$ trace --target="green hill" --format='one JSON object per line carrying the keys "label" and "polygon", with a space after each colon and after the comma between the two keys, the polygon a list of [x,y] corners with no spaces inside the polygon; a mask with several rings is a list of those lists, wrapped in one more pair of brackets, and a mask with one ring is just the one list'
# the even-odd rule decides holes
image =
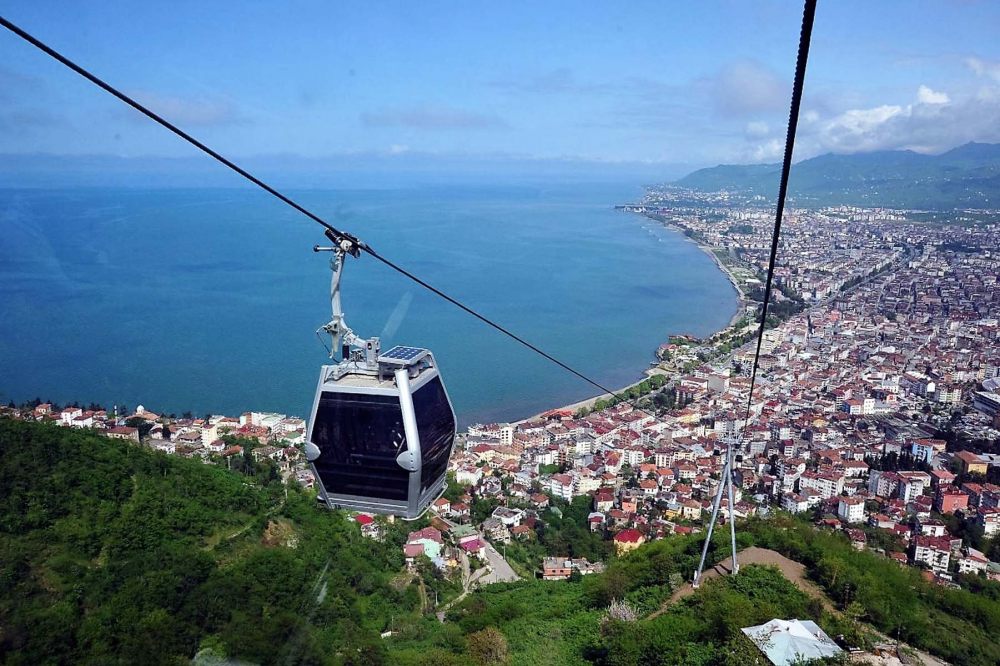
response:
{"label": "green hill", "polygon": [[[801,205],[847,205],[937,209],[966,208],[1000,208],[1000,144],[969,143],[939,155],[928,155],[907,151],[884,151],[846,155],[826,154],[794,164],[789,179],[789,194]],[[704,192],[726,190],[771,198],[776,197],[781,164],[759,164],[755,165],[724,165],[698,170],[672,184]]]}
{"label": "green hill", "polygon": [[[358,526],[340,513],[319,510],[311,493],[275,484],[267,473],[252,478],[212,465],[163,455],[93,433],[0,418],[0,663],[14,665],[75,664],[182,664],[219,664],[225,655],[238,663],[280,664],[529,665],[751,664],[760,658],[738,629],[778,617],[816,620],[828,633],[855,645],[869,642],[871,626],[959,664],[982,665],[1000,663],[1000,584],[977,578],[962,579],[963,590],[949,590],[925,582],[918,571],[869,552],[857,552],[845,538],[788,517],[740,524],[739,547],[757,544],[804,563],[813,581],[828,594],[835,610],[798,589],[773,567],[745,566],[738,576],[708,580],[699,591],[671,604],[664,603],[696,566],[702,537],[674,537],[646,545],[610,563],[606,573],[568,581],[529,580],[486,587],[453,606],[442,623],[433,612],[433,589],[447,600],[460,590],[425,566],[413,577],[404,573],[401,543],[419,523],[387,524],[384,544],[361,537]],[[720,529],[710,552],[714,562],[726,551],[728,533]],[[608,612],[615,599],[620,612]]]}
{"label": "green hill", "polygon": [[393,584],[403,565],[401,546],[407,528],[390,529],[385,544],[361,538],[357,526],[341,514],[319,511],[311,494],[293,489],[285,500],[280,482],[269,486],[219,467],[156,453],[93,433],[0,419],[0,664],[186,664],[203,647],[253,663],[286,664],[375,663],[385,652],[379,636],[397,618],[420,612],[417,587]]}

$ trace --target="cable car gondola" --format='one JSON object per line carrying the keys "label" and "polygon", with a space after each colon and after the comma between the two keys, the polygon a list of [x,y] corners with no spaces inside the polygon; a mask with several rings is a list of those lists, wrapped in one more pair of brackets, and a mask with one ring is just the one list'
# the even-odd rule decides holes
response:
{"label": "cable car gondola", "polygon": [[433,354],[427,349],[399,345],[381,354],[378,338],[360,339],[346,326],[340,306],[339,285],[345,253],[352,251],[348,240],[340,240],[335,248],[313,248],[317,251],[334,251],[331,296],[333,319],[318,331],[330,334],[334,349],[341,348],[341,362],[322,367],[310,418],[306,454],[319,486],[318,499],[328,507],[396,515],[408,519],[416,518],[442,493],[456,434],[456,418]]}

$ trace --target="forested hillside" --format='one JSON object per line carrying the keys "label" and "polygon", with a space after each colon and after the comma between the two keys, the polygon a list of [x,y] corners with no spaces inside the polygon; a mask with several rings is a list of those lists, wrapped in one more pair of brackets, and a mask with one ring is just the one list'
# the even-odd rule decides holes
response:
{"label": "forested hillside", "polygon": [[[799,205],[843,205],[941,209],[954,207],[993,209],[1000,194],[1000,144],[969,143],[939,155],[928,155],[906,150],[841,155],[830,153],[802,161],[794,165],[789,175],[789,194]],[[781,164],[757,164],[753,165],[721,165],[696,171],[677,181],[674,185],[700,191],[728,190],[763,196],[771,200],[776,196]]]}
{"label": "forested hillside", "polygon": [[338,513],[319,512],[311,495],[294,489],[288,495],[221,468],[140,449],[135,444],[70,429],[0,420],[0,660],[4,664],[186,664],[203,646],[248,662],[293,664],[374,663],[385,652],[378,635],[398,616],[417,611],[420,603],[414,586],[392,586],[393,577],[403,568],[400,531],[390,530],[385,544],[361,538],[355,525]]}
{"label": "forested hillside", "polygon": [[[833,603],[803,593],[775,568],[746,565],[737,577],[711,579],[696,594],[665,604],[697,565],[700,537],[674,537],[647,545],[608,564],[608,573],[555,582],[532,580],[486,587],[449,609],[443,623],[434,612],[432,589],[444,596],[457,592],[425,566],[414,577],[406,573],[400,544],[419,523],[387,525],[384,544],[361,537],[358,526],[341,514],[317,509],[311,493],[259,481],[215,466],[162,455],[94,433],[0,419],[0,663],[15,665],[70,664],[191,664],[218,664],[224,656],[245,664],[555,665],[754,664],[755,650],[738,629],[777,618],[812,619],[846,644],[865,646],[878,639],[873,628],[962,665],[1000,664],[1000,585],[980,578],[962,579],[964,590],[949,590],[925,582],[919,573],[873,553],[856,551],[846,539],[788,517],[741,524],[739,544],[768,547],[806,564],[809,575]],[[725,553],[725,530],[714,543],[713,558]]]}

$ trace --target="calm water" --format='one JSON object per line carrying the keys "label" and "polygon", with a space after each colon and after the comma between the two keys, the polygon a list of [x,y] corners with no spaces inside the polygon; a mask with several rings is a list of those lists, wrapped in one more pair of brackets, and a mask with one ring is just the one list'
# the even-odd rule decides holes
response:
{"label": "calm water", "polygon": [[[4,398],[142,404],[156,411],[236,414],[253,409],[306,415],[326,352],[313,332],[328,320],[329,255],[312,253],[312,245],[325,243],[319,227],[262,193],[248,189],[149,190],[126,189],[0,190],[0,390]],[[647,224],[642,217],[613,211],[612,205],[639,198],[639,188],[588,184],[539,188],[493,187],[293,192],[294,197],[401,265],[610,387],[619,387],[639,378],[657,346],[671,333],[707,334],[724,326],[735,310],[735,296],[728,282],[705,254],[674,232]],[[398,343],[430,347],[438,358],[461,423],[518,418],[595,394],[591,386],[532,353],[367,257],[348,263],[343,284],[347,322],[362,336],[382,334],[382,349]]]}

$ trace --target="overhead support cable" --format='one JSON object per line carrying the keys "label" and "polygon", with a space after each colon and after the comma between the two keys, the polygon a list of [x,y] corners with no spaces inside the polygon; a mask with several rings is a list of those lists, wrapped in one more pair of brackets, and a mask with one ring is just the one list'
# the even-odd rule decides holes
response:
{"label": "overhead support cable", "polygon": [[152,120],[257,186],[324,227],[326,236],[337,246],[356,257],[363,251],[388,267],[423,287],[532,351],[602,391],[624,402],[632,403],[616,392],[541,349],[508,329],[435,287],[380,254],[353,235],[337,229],[314,213],[258,178],[164,118],[11,22],[0,15],[0,25],[102,89]]}
{"label": "overhead support cable", "polygon": [[731,537],[732,574],[738,573],[739,567],[737,560],[732,477],[735,472],[735,447],[741,446],[752,415],[753,397],[771,295],[782,221],[796,133],[816,7],[816,0],[805,0],[793,84],[789,117],[770,252],[756,347],[752,367],[744,423],[736,438],[727,443],[727,456],[714,504],[711,521],[708,527],[700,561],[693,578],[693,586],[698,587],[702,575],[714,527],[717,521],[723,491],[728,493],[729,518]]}
{"label": "overhead support cable", "polygon": [[[659,421],[657,417],[614,390],[607,387],[454,298],[383,256],[352,234],[337,229],[317,215],[137,101],[0,15],[0,25],[41,51],[131,107],[302,214],[324,227],[326,237],[356,258],[363,252],[493,328],[499,332],[619,401],[632,405],[636,410]],[[803,27],[803,39],[800,43],[793,98],[777,213],[757,347],[751,378],[751,396],[746,407],[748,420],[770,294],[781,218],[801,93],[802,76],[804,72],[816,0],[807,0]]]}

